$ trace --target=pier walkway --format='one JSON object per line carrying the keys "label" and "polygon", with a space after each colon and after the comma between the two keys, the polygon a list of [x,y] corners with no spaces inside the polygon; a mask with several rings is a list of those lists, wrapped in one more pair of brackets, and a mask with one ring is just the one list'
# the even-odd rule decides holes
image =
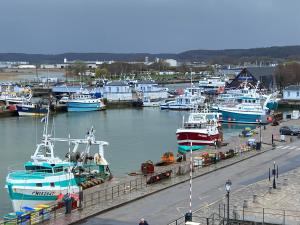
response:
{"label": "pier walkway", "polygon": [[[230,220],[234,222],[239,222],[243,225],[243,221],[250,221],[259,224],[283,224],[298,225],[300,222],[300,201],[299,197],[300,183],[300,168],[297,168],[279,175],[276,181],[276,189],[273,188],[273,178],[269,179],[265,179],[243,187],[235,191],[230,194]],[[208,218],[211,224],[216,224],[225,218],[225,224],[228,216],[226,215],[227,209],[227,200],[225,197],[221,199],[194,211],[193,214],[194,218],[193,221],[203,224],[207,224],[207,220]],[[175,225],[184,224],[184,218],[182,217],[168,224],[171,225]],[[295,150],[291,145],[289,149]],[[297,148],[296,151],[300,151],[300,148]],[[296,159],[299,163],[299,158]]]}

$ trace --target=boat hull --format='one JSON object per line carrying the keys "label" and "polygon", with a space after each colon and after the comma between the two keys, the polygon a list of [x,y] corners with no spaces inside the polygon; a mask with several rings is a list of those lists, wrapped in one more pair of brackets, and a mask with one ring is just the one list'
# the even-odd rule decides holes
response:
{"label": "boat hull", "polygon": [[194,109],[198,107],[198,105],[188,105],[172,104],[173,105],[163,104],[165,105],[160,105],[160,109],[163,110],[189,110]]}
{"label": "boat hull", "polygon": [[267,115],[263,114],[256,113],[242,112],[227,111],[225,110],[219,109],[219,112],[222,113],[222,117],[219,119],[223,122],[230,123],[235,123],[254,124],[267,123]]}
{"label": "boat hull", "polygon": [[48,110],[46,109],[48,108],[34,107],[30,107],[19,105],[15,106],[17,107],[17,111],[19,116],[42,116],[46,115]]}
{"label": "boat hull", "polygon": [[176,133],[177,141],[178,145],[189,146],[191,146],[191,142],[193,146],[213,145],[216,141],[217,141],[221,139],[221,136],[219,132],[214,133],[212,134],[208,134],[202,131],[196,131],[191,129],[191,131],[184,129],[183,130],[179,129]]}
{"label": "boat hull", "polygon": [[104,110],[105,108],[106,107],[99,102],[91,103],[73,102],[68,102],[67,105],[67,110],[70,112],[80,112],[95,111]]}
{"label": "boat hull", "polygon": [[[25,206],[33,208],[35,207],[39,204],[54,204],[52,203],[58,200],[58,196],[61,194],[65,195],[69,192],[69,188],[62,188],[59,190],[46,190],[22,189],[14,188],[14,190],[9,190],[10,197],[12,202],[13,210],[16,211],[20,211],[21,208]],[[77,186],[70,187],[71,193],[77,193],[79,192],[79,188]]]}

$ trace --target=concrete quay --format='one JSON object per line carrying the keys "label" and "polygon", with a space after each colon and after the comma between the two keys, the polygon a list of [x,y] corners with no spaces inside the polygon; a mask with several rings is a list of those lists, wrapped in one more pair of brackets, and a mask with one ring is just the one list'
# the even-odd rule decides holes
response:
{"label": "concrete quay", "polygon": [[[276,189],[273,188],[273,178],[260,181],[243,187],[235,191],[230,194],[230,220],[243,224],[243,221],[250,221],[259,224],[285,224],[298,225],[300,222],[300,200],[299,196],[300,182],[300,168],[298,168],[282,174],[276,179]],[[227,216],[227,198],[224,198],[214,202],[193,212],[194,219],[193,221],[203,224],[207,224],[207,219],[209,219],[211,225],[223,220],[224,218],[226,224]],[[169,224],[181,224],[184,219],[180,217],[180,219]],[[300,147],[295,150],[300,152]]]}
{"label": "concrete quay", "polygon": [[[172,192],[177,197],[176,191],[187,185],[185,182],[189,179],[188,171],[188,162],[186,163],[173,165],[174,172],[171,179],[152,185],[146,185],[146,177],[138,177],[129,181],[128,177],[120,179],[116,179],[112,182],[107,183],[96,187],[85,192],[83,209],[74,211],[69,215],[65,216],[64,214],[57,215],[56,219],[52,220],[46,223],[72,224],[85,221],[88,218],[101,213],[100,218],[96,217],[86,222],[89,224],[94,223],[95,220],[103,218],[114,219],[118,218],[118,220],[107,224],[126,224],[126,221],[131,221],[129,224],[141,217],[150,218],[147,220],[153,220],[157,224],[164,224],[179,216],[176,214],[187,208],[181,206],[175,207],[179,204],[182,205],[188,197],[186,189],[185,191],[184,198],[180,197],[182,201],[170,206],[175,210],[169,210],[173,212],[160,219],[146,216],[149,214],[143,211],[141,203],[146,200],[149,201],[157,200],[156,195],[161,195],[166,192]],[[279,127],[274,127],[268,126],[266,130],[262,129],[262,135],[264,144],[261,151],[240,152],[240,156],[225,160],[211,166],[202,168],[195,168],[194,174],[195,180],[199,179],[201,183],[202,177],[213,177],[215,173],[231,176],[231,167],[239,167],[243,164],[242,171],[247,171],[247,161],[249,160],[258,162],[265,158],[265,154],[272,155],[267,159],[272,161],[273,153],[270,143],[272,134],[278,134]],[[233,138],[229,145],[216,150],[212,147],[210,151],[225,151],[231,148],[239,148],[241,143],[245,142],[246,138]],[[185,168],[187,174],[180,176],[174,176],[178,172],[179,166]],[[127,211],[130,207],[135,208],[132,204],[140,204],[138,210],[131,212],[132,210]],[[168,206],[163,204],[159,204],[160,212],[164,212]],[[286,121],[281,124],[294,124],[300,121]],[[124,218],[124,213],[118,214],[119,211],[124,212],[124,210],[128,212]],[[252,183],[251,176],[246,179]],[[147,207],[151,211],[156,211],[155,209]],[[211,186],[212,184],[208,183],[203,186]],[[279,149],[275,155],[279,153],[282,154]],[[262,159],[254,160],[258,157]],[[257,178],[253,178],[255,182]],[[108,195],[113,197],[107,197]],[[199,199],[201,203],[203,201]],[[152,203],[152,206],[156,205]],[[189,205],[187,203],[183,205]],[[114,216],[116,213],[117,217]]]}

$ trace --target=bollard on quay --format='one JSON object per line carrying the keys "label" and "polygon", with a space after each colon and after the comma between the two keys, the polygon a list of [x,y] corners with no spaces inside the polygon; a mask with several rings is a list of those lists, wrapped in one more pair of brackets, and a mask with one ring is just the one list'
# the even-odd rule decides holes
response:
{"label": "bollard on quay", "polygon": [[257,195],[255,193],[253,196],[253,203],[257,203]]}

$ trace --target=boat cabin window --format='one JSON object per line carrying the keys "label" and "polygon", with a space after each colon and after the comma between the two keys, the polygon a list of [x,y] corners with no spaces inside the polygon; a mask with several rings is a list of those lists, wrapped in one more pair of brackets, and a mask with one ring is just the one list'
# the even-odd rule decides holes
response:
{"label": "boat cabin window", "polygon": [[42,183],[36,183],[36,187],[42,187],[43,186]]}
{"label": "boat cabin window", "polygon": [[57,167],[53,168],[54,172],[55,173],[62,172],[63,171],[63,167],[61,166],[62,167]]}
{"label": "boat cabin window", "polygon": [[39,172],[52,173],[52,169],[50,168],[45,167],[41,166],[25,166],[25,169],[28,171],[35,172]]}
{"label": "boat cabin window", "polygon": [[53,182],[51,182],[50,185],[51,187],[55,187],[55,183]]}

